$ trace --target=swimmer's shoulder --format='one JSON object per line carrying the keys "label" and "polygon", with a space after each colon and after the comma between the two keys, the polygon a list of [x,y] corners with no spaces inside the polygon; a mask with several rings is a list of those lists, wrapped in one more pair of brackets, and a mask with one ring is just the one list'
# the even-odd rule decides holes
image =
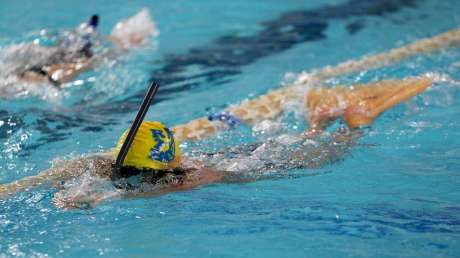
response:
{"label": "swimmer's shoulder", "polygon": [[110,150],[107,151],[95,153],[90,156],[90,158],[95,159],[99,159],[115,161],[114,160],[113,152]]}
{"label": "swimmer's shoulder", "polygon": [[115,161],[111,152],[103,152],[99,153],[96,153],[88,157],[89,162],[90,161],[91,165],[90,172],[94,175],[103,178],[111,178],[113,169],[113,165]]}

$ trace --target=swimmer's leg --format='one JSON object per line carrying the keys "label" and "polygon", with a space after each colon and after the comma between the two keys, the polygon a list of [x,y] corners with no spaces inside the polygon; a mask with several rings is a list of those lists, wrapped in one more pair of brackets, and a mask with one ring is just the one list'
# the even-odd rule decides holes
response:
{"label": "swimmer's leg", "polygon": [[416,78],[411,78],[399,81],[384,81],[364,86],[357,87],[350,96],[350,104],[345,111],[343,116],[344,120],[350,128],[354,128],[369,125],[383,112],[398,104],[406,101],[424,91],[431,86],[432,82],[431,80],[425,77],[420,77]]}
{"label": "swimmer's leg", "polygon": [[309,130],[313,132],[317,131],[321,131],[327,127],[330,123],[334,121],[338,118],[343,115],[344,110],[348,105],[345,98],[346,94],[350,90],[343,87],[338,87],[334,88],[321,88],[313,89],[308,92],[306,96],[307,120],[308,120]]}
{"label": "swimmer's leg", "polygon": [[350,128],[356,128],[362,126],[370,125],[381,113],[398,104],[403,102],[427,89],[432,84],[431,80],[425,77],[418,77],[401,80],[389,80],[363,85],[359,85],[349,89],[342,87],[338,87],[330,89],[321,88],[312,90],[307,94],[306,99],[308,113],[307,117],[309,124],[311,130],[323,130],[331,122],[335,120],[341,116]]}

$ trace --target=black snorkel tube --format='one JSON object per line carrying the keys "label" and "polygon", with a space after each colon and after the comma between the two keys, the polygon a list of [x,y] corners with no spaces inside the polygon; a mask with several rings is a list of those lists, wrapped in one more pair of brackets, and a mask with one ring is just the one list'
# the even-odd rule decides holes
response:
{"label": "black snorkel tube", "polygon": [[132,124],[124,142],[120,149],[114,165],[113,166],[112,174],[112,178],[118,178],[125,159],[127,154],[140,126],[143,121],[153,99],[157,92],[159,88],[159,84],[152,80],[143,101],[135,118]]}

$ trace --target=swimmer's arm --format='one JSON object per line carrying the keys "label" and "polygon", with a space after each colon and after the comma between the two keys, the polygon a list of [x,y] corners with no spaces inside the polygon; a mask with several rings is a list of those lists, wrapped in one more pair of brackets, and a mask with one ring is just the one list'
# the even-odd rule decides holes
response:
{"label": "swimmer's arm", "polygon": [[[51,168],[43,171],[36,175],[27,177],[17,180],[13,182],[0,185],[0,198],[4,198],[11,195],[21,191],[26,191],[32,188],[48,184],[52,184],[59,181],[63,180],[67,180],[76,176],[83,171],[81,168],[85,166],[92,157],[85,158],[80,158],[66,161],[62,164],[56,167]],[[95,157],[104,157],[111,158],[110,153],[102,153],[92,156]]]}
{"label": "swimmer's arm", "polygon": [[53,203],[56,207],[66,209],[85,209],[94,208],[101,203],[108,200],[121,199],[129,199],[151,197],[157,197],[165,195],[170,193],[177,192],[187,191],[205,185],[191,184],[186,184],[182,185],[167,185],[160,188],[156,188],[151,191],[126,191],[119,189],[110,194],[102,193],[95,193],[88,195],[84,193],[75,195],[70,197],[61,196],[62,191],[57,192],[54,196],[52,200]]}
{"label": "swimmer's arm", "polygon": [[[316,143],[313,148],[301,149],[293,153],[289,160],[279,168],[273,168],[269,163],[267,166],[256,171],[252,170],[245,173],[241,171],[239,172],[218,171],[209,169],[201,174],[199,180],[193,180],[191,184],[186,184],[176,187],[164,189],[166,192],[181,191],[189,190],[204,185],[218,183],[224,183],[228,184],[239,183],[248,183],[260,180],[280,179],[280,172],[287,170],[296,168],[315,169],[320,168],[324,166],[341,160],[350,150],[356,143],[363,133],[362,131],[357,129],[353,130],[349,130],[343,129],[331,134],[328,140],[318,140],[316,135],[304,135],[301,137],[309,138]],[[249,145],[240,150],[235,150],[229,149],[228,152],[235,151],[240,153],[254,149],[255,146]]]}
{"label": "swimmer's arm", "polygon": [[[356,143],[363,133],[360,129],[349,130],[342,128],[321,140],[317,134],[312,135],[308,134],[299,135],[297,143],[302,142],[306,143],[310,139],[312,144],[304,148],[300,148],[291,155],[289,159],[283,160],[283,164],[275,164],[275,166],[269,162],[263,167],[256,170],[234,172],[213,170],[201,171],[199,180],[192,180],[193,184],[185,184],[173,189],[165,189],[168,191],[182,191],[191,189],[200,186],[213,183],[247,183],[260,180],[275,179],[280,177],[280,172],[296,168],[315,169],[320,168],[328,164],[336,162],[342,159]],[[202,155],[216,155],[234,153],[240,155],[248,155],[258,147],[261,143],[254,143],[230,148],[222,152],[206,154]]]}
{"label": "swimmer's arm", "polygon": [[0,186],[0,198],[4,198],[14,194],[21,191],[25,191],[38,186],[54,182],[58,180],[63,180],[71,176],[66,173],[65,165],[61,167],[53,168],[43,171],[36,175],[23,178],[10,183],[4,184]]}
{"label": "swimmer's arm", "polygon": [[155,187],[150,191],[127,191],[119,189],[110,194],[103,193],[97,194],[99,193],[88,195],[84,193],[75,195],[70,198],[61,196],[61,192],[56,193],[53,199],[53,203],[60,208],[72,209],[77,208],[93,208],[102,202],[109,199],[127,199],[143,197],[155,197],[164,195],[169,193],[187,191],[203,186],[220,182],[224,182],[225,173],[204,167],[199,169],[186,175],[183,182],[179,184],[168,184]]}
{"label": "swimmer's arm", "polygon": [[266,166],[258,171],[250,171],[253,173],[255,172],[261,176],[259,179],[279,178],[279,175],[270,172],[283,171],[293,169],[316,169],[341,160],[357,142],[359,138],[363,135],[362,131],[358,129],[350,130],[345,128],[341,128],[333,133],[307,132],[299,136],[299,140],[295,143],[299,145],[288,158],[282,160],[275,164],[267,163]]}
{"label": "swimmer's arm", "polygon": [[82,72],[92,69],[94,65],[91,59],[83,59],[79,61],[74,63],[63,63],[55,64],[41,68],[47,73],[45,75],[39,74],[33,71],[26,71],[21,74],[21,79],[26,82],[45,83],[51,83],[59,88],[61,84],[66,83],[71,81]]}
{"label": "swimmer's arm", "polygon": [[[325,141],[316,141],[317,145],[313,148],[309,148],[308,151],[299,151],[295,152],[293,156],[293,160],[297,160],[301,166],[300,167],[313,169],[320,168],[324,166],[341,160],[350,150],[354,146],[355,146],[358,140],[363,134],[362,130],[356,129],[352,130],[344,129],[340,129],[336,132],[332,133],[329,139]],[[308,135],[307,137],[313,137]]]}
{"label": "swimmer's arm", "polygon": [[82,72],[92,69],[94,65],[91,59],[84,59],[74,63],[68,63],[56,64],[51,66],[47,68],[47,72],[53,81],[60,83],[66,83],[71,81]]}

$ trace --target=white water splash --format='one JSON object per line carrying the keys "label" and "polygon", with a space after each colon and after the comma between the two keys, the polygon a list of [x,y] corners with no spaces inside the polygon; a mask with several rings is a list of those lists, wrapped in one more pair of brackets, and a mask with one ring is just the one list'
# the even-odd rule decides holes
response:
{"label": "white water splash", "polygon": [[242,174],[246,176],[253,176],[262,175],[271,170],[280,168],[284,166],[288,167],[287,163],[291,161],[291,156],[296,149],[301,145],[313,145],[317,142],[305,138],[300,135],[284,134],[261,143],[257,146],[249,144],[246,151],[244,147],[238,150],[239,146],[234,150],[230,150],[231,155],[225,154],[215,156],[210,162],[215,164],[215,167],[220,170]]}
{"label": "white water splash", "polygon": [[253,133],[257,135],[258,134],[271,135],[275,134],[279,132],[283,129],[282,123],[278,121],[268,120],[264,120],[255,124],[252,128]]}
{"label": "white water splash", "polygon": [[54,195],[53,202],[57,207],[64,208],[90,208],[105,200],[119,195],[119,193],[110,180],[95,177],[92,173],[86,172],[79,176],[65,182],[63,189]]}
{"label": "white water splash", "polygon": [[[0,165],[0,169],[4,169],[12,171],[17,171],[17,156],[32,134],[28,130],[20,129],[15,132],[11,131],[6,131],[8,136],[2,144],[0,149],[1,153],[0,156],[0,160],[3,160],[4,166]],[[10,118],[6,122],[9,126],[13,127],[16,125]],[[1,121],[4,123],[6,121]]]}
{"label": "white water splash", "polygon": [[435,83],[447,83],[455,85],[459,85],[460,83],[460,82],[455,80],[450,76],[448,74],[444,73],[429,72],[424,74],[427,77]]}

